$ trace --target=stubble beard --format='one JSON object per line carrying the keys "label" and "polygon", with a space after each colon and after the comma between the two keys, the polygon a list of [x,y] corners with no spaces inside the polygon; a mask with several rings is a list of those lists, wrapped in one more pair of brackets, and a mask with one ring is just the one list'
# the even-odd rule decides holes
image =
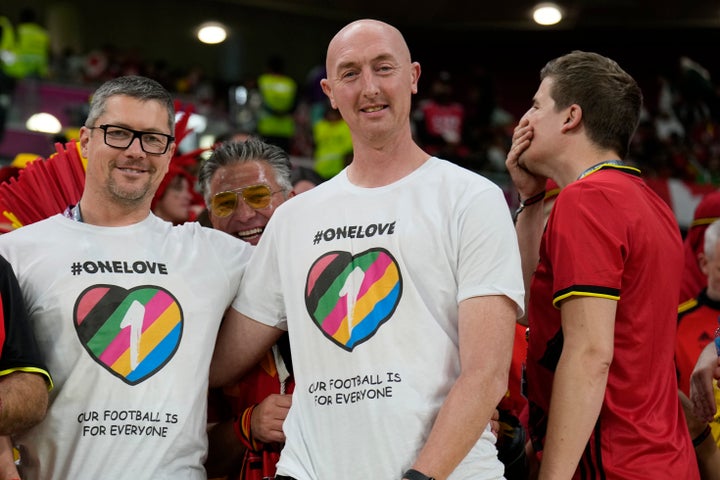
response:
{"label": "stubble beard", "polygon": [[108,181],[108,191],[113,199],[119,203],[128,206],[137,205],[147,198],[151,189],[150,181],[144,182],[143,184],[130,188],[119,185],[114,179],[110,178]]}

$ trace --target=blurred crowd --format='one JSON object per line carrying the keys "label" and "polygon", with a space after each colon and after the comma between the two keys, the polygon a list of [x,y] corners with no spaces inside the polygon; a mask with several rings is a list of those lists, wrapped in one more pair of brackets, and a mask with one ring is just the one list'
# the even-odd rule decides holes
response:
{"label": "blurred crowd", "polygon": [[[95,76],[68,74],[68,70],[52,70],[62,72],[57,78],[85,82],[93,82],[121,75],[136,73],[154,78],[179,95],[187,95],[199,105],[213,105],[210,110],[224,114],[228,130],[262,135],[287,150],[292,156],[313,159],[316,170],[326,179],[340,170],[352,156],[349,132],[339,114],[331,108],[318,86],[325,73],[323,66],[310,67],[305,78],[293,79],[285,71],[280,57],[269,58],[266,72],[237,85],[222,85],[205,76],[202,71],[173,72],[165,65],[140,62],[136,53],[109,49],[101,53],[99,63],[105,67]],[[644,114],[632,144],[630,159],[648,177],[676,178],[702,184],[720,185],[720,110],[718,102],[718,87],[705,68],[686,56],[643,86],[645,97]],[[413,102],[412,124],[418,142],[430,152],[476,171],[504,172],[504,161],[514,126],[523,112],[506,103],[496,89],[503,73],[478,66],[465,72],[425,71],[421,80],[425,85]],[[288,122],[281,133],[263,130],[264,119],[269,116],[284,116]],[[274,92],[260,80],[268,77],[284,79]],[[274,94],[277,107],[270,107],[268,101]],[[285,96],[278,100],[278,90]]]}
{"label": "blurred crowd", "polygon": [[[703,458],[697,447],[709,443],[718,463],[718,419],[680,415],[672,354],[689,347],[682,385],[691,386],[694,365],[717,325],[719,260],[713,260],[720,228],[717,197],[706,195],[696,211],[682,251],[673,210],[639,178],[674,178],[715,189],[720,183],[720,91],[706,67],[683,56],[641,85],[645,102],[626,159],[626,144],[637,122],[641,95],[636,80],[599,54],[578,51],[547,63],[528,114],[528,97],[504,82],[509,73],[481,65],[425,69],[418,89],[419,64],[408,61],[406,40],[392,27],[365,19],[339,32],[328,50],[328,68],[342,80],[328,82],[324,65],[312,65],[301,79],[288,72],[282,55],[269,55],[262,71],[237,84],[217,81],[198,68],[183,70],[143,59],[141,52],[106,46],[85,54],[49,55],[46,32],[28,16],[16,27],[0,20],[5,112],[36,96],[43,85],[84,86],[90,91],[84,116],[76,117],[79,137],[68,136],[45,161],[19,150],[0,178],[1,245],[31,293],[28,307],[42,332],[61,324],[61,334],[43,337],[46,349],[60,337],[93,354],[78,368],[67,354],[53,359],[60,389],[86,383],[84,412],[67,414],[78,407],[72,395],[55,394],[47,419],[26,440],[40,446],[21,450],[27,469],[55,448],[71,469],[118,471],[126,466],[120,454],[111,463],[79,461],[103,446],[101,436],[78,446],[52,438],[54,424],[92,421],[118,397],[132,413],[151,402],[181,412],[166,417],[180,423],[167,439],[148,436],[142,468],[173,469],[178,449],[201,452],[206,445],[192,438],[208,420],[208,472],[230,478],[273,478],[281,447],[290,464],[332,447],[343,453],[310,478],[325,478],[334,465],[349,465],[356,452],[334,439],[383,438],[386,457],[394,461],[411,449],[382,433],[393,416],[407,438],[431,439],[403,479],[431,478],[417,471],[424,457],[445,459],[438,471],[453,469],[465,454],[470,461],[455,470],[504,467],[507,480],[535,478],[536,459],[551,466],[577,463],[582,451],[563,451],[564,445],[596,445],[608,478],[619,477],[628,462],[612,458],[616,445],[598,440],[612,431],[650,459],[648,474],[683,472]],[[178,350],[176,333],[138,370],[140,332],[129,338],[122,370],[91,349],[91,324],[111,321],[86,315],[84,295],[113,274],[154,275],[149,261],[132,263],[132,270],[96,273],[93,261],[72,260],[72,280],[47,295],[46,278],[62,275],[62,252],[72,251],[81,240],[82,259],[109,258],[122,250],[154,259],[152,268],[165,269],[156,293],[172,306],[173,330],[197,345]],[[300,425],[335,424],[348,413],[319,394],[325,385],[294,391],[294,367],[322,379],[357,379],[354,368],[375,365],[375,353],[391,352],[382,371],[412,392],[428,378],[430,387],[417,398],[399,390],[395,404],[355,411],[362,422],[298,440]],[[430,356],[405,368],[406,354],[391,335],[375,337],[384,343],[353,353],[360,362],[343,362],[356,345],[367,341],[391,315],[413,327],[411,335],[450,331],[431,339]],[[151,381],[175,381],[191,399],[179,406],[171,390],[146,381],[177,353],[179,383],[166,373]],[[449,393],[435,423],[419,436],[416,419],[426,414],[426,401]],[[73,290],[83,291],[73,310],[73,322],[59,322],[43,304],[70,305]],[[676,340],[676,297],[681,274],[692,280],[679,307],[687,334]],[[133,302],[128,312],[111,316],[121,330],[145,325]],[[371,334],[360,338],[358,301],[373,302]],[[319,325],[323,308],[331,311],[339,328],[294,327],[309,314]],[[250,324],[253,300],[278,318]],[[393,235],[357,256],[358,238]],[[428,264],[427,250],[443,237],[453,244]],[[384,246],[423,256],[397,264]],[[275,207],[326,181],[325,185],[286,206],[270,224]],[[511,220],[502,207],[510,196],[523,199]],[[637,363],[637,345],[651,353],[650,371]],[[208,383],[195,381],[210,370],[210,414],[204,408]],[[331,245],[324,233],[340,236],[352,215],[347,238]],[[239,455],[232,466],[214,465],[214,452],[226,459]],[[656,409],[657,423],[641,424],[649,405]],[[507,389],[492,421],[485,427],[488,411]],[[131,451],[137,444],[121,440],[127,458],[143,459]],[[366,471],[398,470],[384,459]],[[458,201],[447,202],[446,184],[456,186]],[[429,156],[425,152],[487,176],[489,180]],[[504,380],[509,349],[514,348],[509,383]],[[181,322],[184,316],[210,318],[209,324]],[[381,100],[358,100],[375,86]],[[201,285],[220,299],[195,297]],[[306,297],[295,296],[297,280],[305,281]],[[482,340],[483,355],[464,353]],[[701,325],[689,322],[706,303]],[[381,209],[391,223],[372,223]],[[574,65],[594,66],[577,78]],[[596,461],[583,454],[579,471]],[[329,252],[315,260],[321,239]],[[191,121],[196,113],[207,118],[203,127]],[[408,404],[420,407],[403,423]],[[238,247],[214,229],[242,240]],[[400,292],[406,292],[402,310],[395,311]],[[332,367],[316,369],[318,354]],[[573,92],[563,108],[556,96]],[[292,393],[293,414],[283,428]],[[375,278],[355,265],[367,262]],[[291,359],[284,326],[293,338]],[[29,252],[41,259],[25,267]],[[388,56],[399,65],[377,65]],[[86,241],[102,231],[104,242]],[[295,241],[315,235],[312,245]],[[638,289],[664,277],[653,289]],[[94,374],[110,389],[97,388]],[[257,246],[252,261],[246,244]],[[452,454],[435,455],[439,445]],[[241,277],[244,288],[233,302]],[[477,397],[481,381],[488,391]],[[265,277],[243,274],[263,270]]]}
{"label": "blurred crowd", "polygon": [[[81,53],[68,48],[59,53],[47,52],[46,65],[20,75],[60,84],[93,87],[109,79],[124,75],[143,75],[154,79],[180,98],[193,103],[196,112],[213,117],[214,136],[227,136],[235,133],[258,135],[286,150],[292,157],[305,159],[323,179],[330,178],[344,167],[352,157],[350,132],[338,112],[332,109],[318,83],[325,75],[324,65],[310,65],[304,78],[295,78],[286,71],[282,55],[270,55],[263,71],[234,84],[212,78],[199,67],[181,68],[160,60],[149,61],[137,49],[123,49],[109,44]],[[717,86],[709,71],[689,57],[682,57],[657,66],[658,71],[641,85],[645,96],[644,116],[633,141],[629,161],[639,167],[646,177],[676,178],[699,184],[720,185],[720,109]],[[417,141],[429,152],[476,171],[505,174],[504,162],[511,139],[512,131],[523,111],[513,104],[512,92],[499,92],[508,73],[475,63],[456,71],[440,69],[423,71],[420,93],[414,97],[412,124]],[[22,25],[33,24],[34,42],[47,51],[47,42],[36,41],[42,30],[34,16],[22,18],[15,40],[19,43]],[[14,28],[6,22],[3,31]]]}

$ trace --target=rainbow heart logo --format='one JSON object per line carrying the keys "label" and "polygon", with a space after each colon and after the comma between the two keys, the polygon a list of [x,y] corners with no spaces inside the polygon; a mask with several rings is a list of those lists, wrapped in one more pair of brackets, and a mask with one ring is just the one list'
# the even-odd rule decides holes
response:
{"label": "rainbow heart logo", "polygon": [[354,256],[347,252],[336,251],[327,253],[314,262],[308,274],[305,291],[305,299],[308,312],[324,335],[340,347],[351,352],[355,347],[371,338],[392,315],[399,303],[402,293],[402,279],[397,262],[386,249],[374,248]]}
{"label": "rainbow heart logo", "polygon": [[98,285],[87,288],[79,297],[74,308],[74,324],[81,343],[93,359],[114,375],[130,385],[135,385],[154,375],[172,358],[179,345],[183,327],[183,314],[180,305],[168,291],[156,286],[141,286],[128,290],[114,285]]}

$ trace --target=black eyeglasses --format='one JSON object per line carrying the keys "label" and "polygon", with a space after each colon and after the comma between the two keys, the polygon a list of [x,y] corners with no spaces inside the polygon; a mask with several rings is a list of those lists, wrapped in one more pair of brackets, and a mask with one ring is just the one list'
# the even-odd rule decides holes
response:
{"label": "black eyeglasses", "polygon": [[104,131],[104,141],[106,145],[114,148],[125,149],[129,147],[136,138],[140,138],[140,144],[143,151],[149,154],[153,154],[158,155],[166,153],[170,144],[176,138],[173,136],[157,132],[139,131],[115,125],[104,124],[96,127],[86,127],[90,129],[100,129]]}

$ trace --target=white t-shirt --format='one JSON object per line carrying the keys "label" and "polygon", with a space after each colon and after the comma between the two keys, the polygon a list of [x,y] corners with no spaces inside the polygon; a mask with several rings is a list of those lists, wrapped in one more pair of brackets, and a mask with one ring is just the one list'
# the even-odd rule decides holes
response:
{"label": "white t-shirt", "polygon": [[59,215],[0,236],[0,253],[10,261],[17,275],[39,346],[55,383],[46,420],[15,440],[20,447],[23,478],[28,480],[109,479],[207,479],[203,464],[207,449],[206,426],[206,406],[209,365],[222,315],[236,294],[252,250],[248,244],[222,232],[191,223],[175,227],[151,214],[140,223],[125,227],[101,227],[80,223]]}
{"label": "white t-shirt", "polygon": [[[458,303],[473,296],[506,295],[522,309],[523,289],[519,250],[508,207],[500,188],[481,176],[433,157],[410,175],[386,187],[361,189],[348,182],[345,170],[329,181],[283,204],[270,220],[249,267],[264,274],[244,279],[242,291],[233,304],[235,309],[263,323],[289,330],[296,384],[292,407],[283,427],[287,438],[278,467],[278,473],[302,480],[334,479],[397,479],[412,464],[425,441],[439,409],[460,372],[458,345]],[[493,434],[488,429],[450,479],[502,479],[503,465],[497,460]]]}

